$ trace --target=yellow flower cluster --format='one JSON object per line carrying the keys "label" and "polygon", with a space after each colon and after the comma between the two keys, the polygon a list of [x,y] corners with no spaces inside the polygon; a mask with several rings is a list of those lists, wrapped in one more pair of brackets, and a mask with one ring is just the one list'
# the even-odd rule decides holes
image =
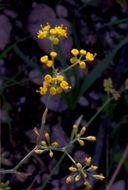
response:
{"label": "yellow flower cluster", "polygon": [[96,137],[95,136],[91,136],[83,137],[84,134],[86,130],[86,128],[84,125],[78,134],[78,127],[75,123],[73,126],[73,127],[75,138],[74,138],[77,142],[78,140],[78,143],[82,146],[84,146],[85,142],[84,144],[84,140],[91,141],[96,141]]}
{"label": "yellow flower cluster", "polygon": [[97,169],[98,167],[92,164],[92,158],[90,157],[86,157],[85,160],[85,164],[83,167],[82,164],[78,162],[73,165],[69,167],[69,170],[72,174],[66,178],[66,183],[70,183],[74,181],[77,182],[81,180],[83,180],[83,184],[88,188],[91,188],[91,185],[89,181],[88,182],[88,177],[89,175],[98,180],[102,180],[101,181],[105,178],[102,174],[97,175],[99,174],[94,174],[94,173]]}
{"label": "yellow flower cluster", "polygon": [[51,27],[50,24],[46,23],[48,24],[44,26],[40,25],[41,29],[37,32],[37,36],[39,39],[43,39],[47,38],[48,39],[54,44],[58,44],[59,42],[59,38],[62,37],[67,37],[67,28],[62,25],[60,26]]}
{"label": "yellow flower cluster", "polygon": [[67,90],[71,88],[68,83],[64,78],[64,76],[58,73],[55,75],[57,76],[53,76],[53,78],[50,74],[46,74],[44,78],[43,85],[36,91],[38,92],[42,95],[45,95],[49,90],[49,93],[52,95],[56,95],[54,94],[60,93],[64,90]]}
{"label": "yellow flower cluster", "polygon": [[115,100],[118,100],[120,97],[120,93],[116,90],[115,89],[113,85],[112,79],[110,78],[106,79],[104,79],[103,84],[103,85],[105,92],[107,92],[111,94]]}
{"label": "yellow flower cluster", "polygon": [[70,62],[73,64],[79,64],[79,66],[81,69],[85,69],[86,67],[86,62],[90,61],[94,61],[96,54],[92,54],[92,53],[85,51],[87,50],[82,49],[80,50],[76,49],[72,49],[71,52],[71,54],[74,56],[70,58]]}
{"label": "yellow flower cluster", "polygon": [[40,61],[48,67],[52,67],[53,66],[53,62],[55,58],[56,56],[57,58],[57,52],[53,51],[50,52],[51,59],[48,58],[48,55],[42,56],[40,59]]}
{"label": "yellow flower cluster", "polygon": [[53,157],[53,153],[52,149],[53,149],[59,146],[59,143],[56,141],[52,143],[50,143],[50,138],[49,133],[46,132],[44,136],[45,136],[45,140],[42,140],[40,144],[40,147],[36,149],[35,148],[35,153],[38,154],[40,154],[44,152],[44,150],[49,151],[49,157],[53,158],[51,157]]}

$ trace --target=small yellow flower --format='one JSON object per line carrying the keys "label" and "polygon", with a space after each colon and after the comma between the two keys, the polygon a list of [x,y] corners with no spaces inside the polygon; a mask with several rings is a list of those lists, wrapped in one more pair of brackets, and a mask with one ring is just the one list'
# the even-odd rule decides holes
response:
{"label": "small yellow flower", "polygon": [[71,59],[70,57],[70,62],[73,64],[77,63],[78,59],[76,57],[72,57]]}
{"label": "small yellow flower", "polygon": [[50,82],[52,81],[52,76],[50,74],[46,74],[44,78],[45,81],[49,83]]}
{"label": "small yellow flower", "polygon": [[44,30],[42,31],[50,31],[48,30],[52,27],[47,23],[47,25],[43,27],[41,24],[41,28]]}
{"label": "small yellow flower", "polygon": [[71,52],[74,56],[77,56],[79,53],[80,52],[76,49],[72,49]]}
{"label": "small yellow flower", "polygon": [[76,182],[80,181],[81,177],[80,175],[77,175],[74,180]]}
{"label": "small yellow flower", "polygon": [[59,74],[56,76],[56,79],[59,81],[63,81],[64,80],[64,76]]}
{"label": "small yellow flower", "polygon": [[72,182],[72,180],[73,180],[71,176],[69,176],[66,178],[66,182],[67,184]]}
{"label": "small yellow flower", "polygon": [[89,136],[85,138],[87,139],[85,140],[92,141],[96,141],[96,137],[94,136]]}
{"label": "small yellow flower", "polygon": [[85,144],[83,140],[79,139],[78,140],[79,144],[82,146],[86,145]]}
{"label": "small yellow flower", "polygon": [[90,157],[86,157],[85,159],[85,163],[88,165],[90,165],[92,161],[92,158]]}
{"label": "small yellow flower", "polygon": [[55,141],[55,142],[52,143],[52,146],[57,147],[59,146],[59,143]]}
{"label": "small yellow flower", "polygon": [[82,167],[81,163],[77,162],[79,163],[76,163],[76,165],[78,169],[82,168]]}
{"label": "small yellow flower", "polygon": [[50,54],[51,57],[54,58],[58,55],[57,54],[55,51],[51,51]]}
{"label": "small yellow flower", "polygon": [[82,60],[79,64],[79,65],[81,69],[85,69],[86,67],[86,63],[83,61]]}
{"label": "small yellow flower", "polygon": [[41,141],[41,145],[44,146],[46,145],[46,141]]}
{"label": "small yellow flower", "polygon": [[83,126],[80,132],[80,135],[83,135],[85,133],[86,129],[86,128],[87,127]]}
{"label": "small yellow flower", "polygon": [[37,154],[41,154],[42,152],[43,151],[39,149],[35,149],[34,153],[35,152]]}
{"label": "small yellow flower", "polygon": [[45,137],[48,141],[49,139],[49,133],[46,132],[45,135]]}
{"label": "small yellow flower", "polygon": [[43,86],[45,87],[40,87],[38,91],[37,89],[36,92],[39,92],[41,96],[42,95],[45,95],[47,92],[47,87]]}
{"label": "small yellow flower", "polygon": [[70,88],[69,87],[68,82],[67,83],[64,79],[60,84],[60,87],[65,90],[66,89]]}
{"label": "small yellow flower", "polygon": [[55,28],[51,28],[49,32],[51,35],[56,35],[57,33],[56,29]]}
{"label": "small yellow flower", "polygon": [[49,40],[51,40],[54,45],[55,43],[55,45],[59,43],[59,39],[57,37],[53,37]]}
{"label": "small yellow flower", "polygon": [[53,153],[50,149],[49,156],[50,157],[52,158],[53,156]]}
{"label": "small yellow flower", "polygon": [[40,59],[41,62],[43,63],[47,63],[48,61],[48,56],[46,54],[44,57],[43,55]]}
{"label": "small yellow flower", "polygon": [[63,25],[60,26],[56,26],[55,29],[57,33],[58,36],[67,37],[67,28],[65,26],[65,29]]}
{"label": "small yellow flower", "polygon": [[86,50],[82,49],[80,51],[81,56],[82,55],[86,55]]}
{"label": "small yellow flower", "polygon": [[84,184],[86,187],[87,188],[91,188],[91,185],[89,181],[87,179],[84,183]]}
{"label": "small yellow flower", "polygon": [[71,166],[70,168],[69,166],[69,171],[72,172],[76,172],[77,170],[75,167]]}
{"label": "small yellow flower", "polygon": [[56,92],[60,94],[61,92],[62,94],[62,88],[58,86],[56,88]]}
{"label": "small yellow flower", "polygon": [[78,129],[78,125],[74,124],[73,127],[73,129]]}
{"label": "small yellow flower", "polygon": [[53,61],[52,60],[48,60],[46,64],[48,68],[49,67],[52,67],[53,63]]}
{"label": "small yellow flower", "polygon": [[96,174],[92,175],[95,179],[100,180],[101,180],[101,181],[105,179],[106,178],[102,175],[104,174],[97,175],[99,174]]}
{"label": "small yellow flower", "polygon": [[93,171],[96,171],[98,167],[94,165],[91,165],[90,169]]}
{"label": "small yellow flower", "polygon": [[95,55],[91,54],[93,53],[87,52],[85,56],[86,60],[89,61],[94,61]]}
{"label": "small yellow flower", "polygon": [[51,87],[50,89],[50,93],[51,95],[55,95],[57,92],[56,88],[55,87]]}

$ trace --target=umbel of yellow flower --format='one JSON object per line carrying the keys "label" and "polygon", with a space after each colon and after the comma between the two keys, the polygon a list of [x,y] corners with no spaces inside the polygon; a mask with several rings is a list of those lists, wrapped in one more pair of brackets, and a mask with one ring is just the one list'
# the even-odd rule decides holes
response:
{"label": "umbel of yellow flower", "polygon": [[42,85],[37,92],[38,92],[42,95],[45,95],[49,90],[49,93],[52,95],[56,95],[54,94],[60,93],[64,90],[67,90],[71,88],[68,83],[64,78],[64,76],[58,73],[57,72],[56,76],[53,76],[53,78],[50,74],[46,74],[44,78],[43,84]]}
{"label": "umbel of yellow flower", "polygon": [[57,24],[55,27],[51,27],[51,25],[47,23],[45,26],[41,25],[40,24],[41,29],[37,32],[37,37],[40,39],[48,39],[54,44],[58,44],[59,42],[60,37],[67,37],[67,28],[62,25],[58,26]]}
{"label": "umbel of yellow flower", "polygon": [[74,65],[79,64],[79,66],[81,69],[85,69],[86,67],[86,62],[89,62],[94,61],[96,54],[91,54],[93,53],[87,52],[87,51],[83,49],[79,50],[74,48],[74,49],[71,50],[71,54],[74,56],[70,58],[71,65],[72,64],[76,64]]}
{"label": "umbel of yellow flower", "polygon": [[69,167],[69,171],[72,173],[66,178],[66,183],[71,183],[73,181],[77,182],[81,179],[85,180],[84,181],[84,185],[88,188],[92,187],[91,186],[89,180],[88,182],[88,177],[89,175],[98,180],[102,180],[101,181],[105,178],[103,175],[104,174],[94,174],[94,173],[97,169],[98,167],[94,165],[92,165],[92,158],[90,157],[86,157],[85,160],[85,164],[83,167],[82,164],[78,162],[73,165]]}
{"label": "umbel of yellow flower", "polygon": [[48,55],[45,55],[40,58],[40,61],[48,67],[52,67],[53,66],[53,62],[54,60],[57,56],[57,52],[53,51],[50,52],[51,59],[49,59]]}

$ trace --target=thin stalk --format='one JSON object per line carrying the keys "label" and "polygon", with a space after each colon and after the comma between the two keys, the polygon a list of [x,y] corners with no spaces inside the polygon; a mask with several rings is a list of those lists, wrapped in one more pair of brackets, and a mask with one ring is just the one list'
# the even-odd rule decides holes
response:
{"label": "thin stalk", "polygon": [[79,62],[75,62],[77,63],[71,65],[60,72],[60,74],[65,72],[71,69],[76,66]]}
{"label": "thin stalk", "polygon": [[76,164],[75,160],[69,155],[71,154],[67,154],[69,153],[65,151],[65,153],[73,163],[74,164]]}
{"label": "thin stalk", "polygon": [[113,100],[113,97],[111,97],[111,98],[105,101],[105,102],[99,109],[91,118],[87,123],[86,126],[87,128],[93,121],[100,113],[105,107],[107,104]]}
{"label": "thin stalk", "polygon": [[[1,170],[2,160],[2,155],[1,157],[2,153],[2,148],[1,135],[1,125],[2,121],[0,119],[0,168]],[[2,108],[1,102],[0,100],[0,108],[2,111],[1,106]],[[1,182],[2,178],[1,180],[1,174],[0,177],[0,184]]]}
{"label": "thin stalk", "polygon": [[50,172],[50,173],[47,178],[44,182],[41,187],[36,189],[37,190],[43,190],[46,186],[49,181],[54,173],[62,162],[66,155],[65,152],[64,152],[60,159],[54,167]]}
{"label": "thin stalk", "polygon": [[31,158],[31,156],[34,152],[37,147],[37,144],[24,158],[11,170],[17,170],[30,156]]}
{"label": "thin stalk", "polygon": [[42,117],[41,126],[39,131],[39,135],[37,141],[38,146],[42,138],[42,135],[46,121],[48,111],[48,107],[50,99],[51,96],[49,94],[48,98],[45,110],[43,113]]}

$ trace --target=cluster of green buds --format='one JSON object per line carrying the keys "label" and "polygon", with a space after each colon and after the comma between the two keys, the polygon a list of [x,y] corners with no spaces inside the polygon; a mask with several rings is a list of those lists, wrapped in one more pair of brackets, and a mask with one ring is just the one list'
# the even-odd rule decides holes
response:
{"label": "cluster of green buds", "polygon": [[11,182],[7,181],[5,182],[0,182],[0,190],[10,190],[12,188],[9,187],[9,183]]}
{"label": "cluster of green buds", "polygon": [[103,84],[103,86],[106,93],[107,91],[107,93],[112,95],[115,100],[118,100],[120,97],[120,92],[115,89],[113,85],[112,79],[110,78],[106,79],[104,79]]}
{"label": "cluster of green buds", "polygon": [[88,179],[88,176],[92,176],[94,178],[98,180],[102,180],[101,181],[105,178],[103,175],[104,174],[95,174],[95,170],[96,171],[98,167],[97,166],[92,164],[92,158],[90,157],[86,157],[85,160],[85,164],[83,165],[79,162],[78,162],[73,165],[69,167],[69,171],[72,173],[66,178],[66,183],[77,182],[81,180],[83,181],[84,186],[88,187],[86,188],[91,188],[91,185]]}

